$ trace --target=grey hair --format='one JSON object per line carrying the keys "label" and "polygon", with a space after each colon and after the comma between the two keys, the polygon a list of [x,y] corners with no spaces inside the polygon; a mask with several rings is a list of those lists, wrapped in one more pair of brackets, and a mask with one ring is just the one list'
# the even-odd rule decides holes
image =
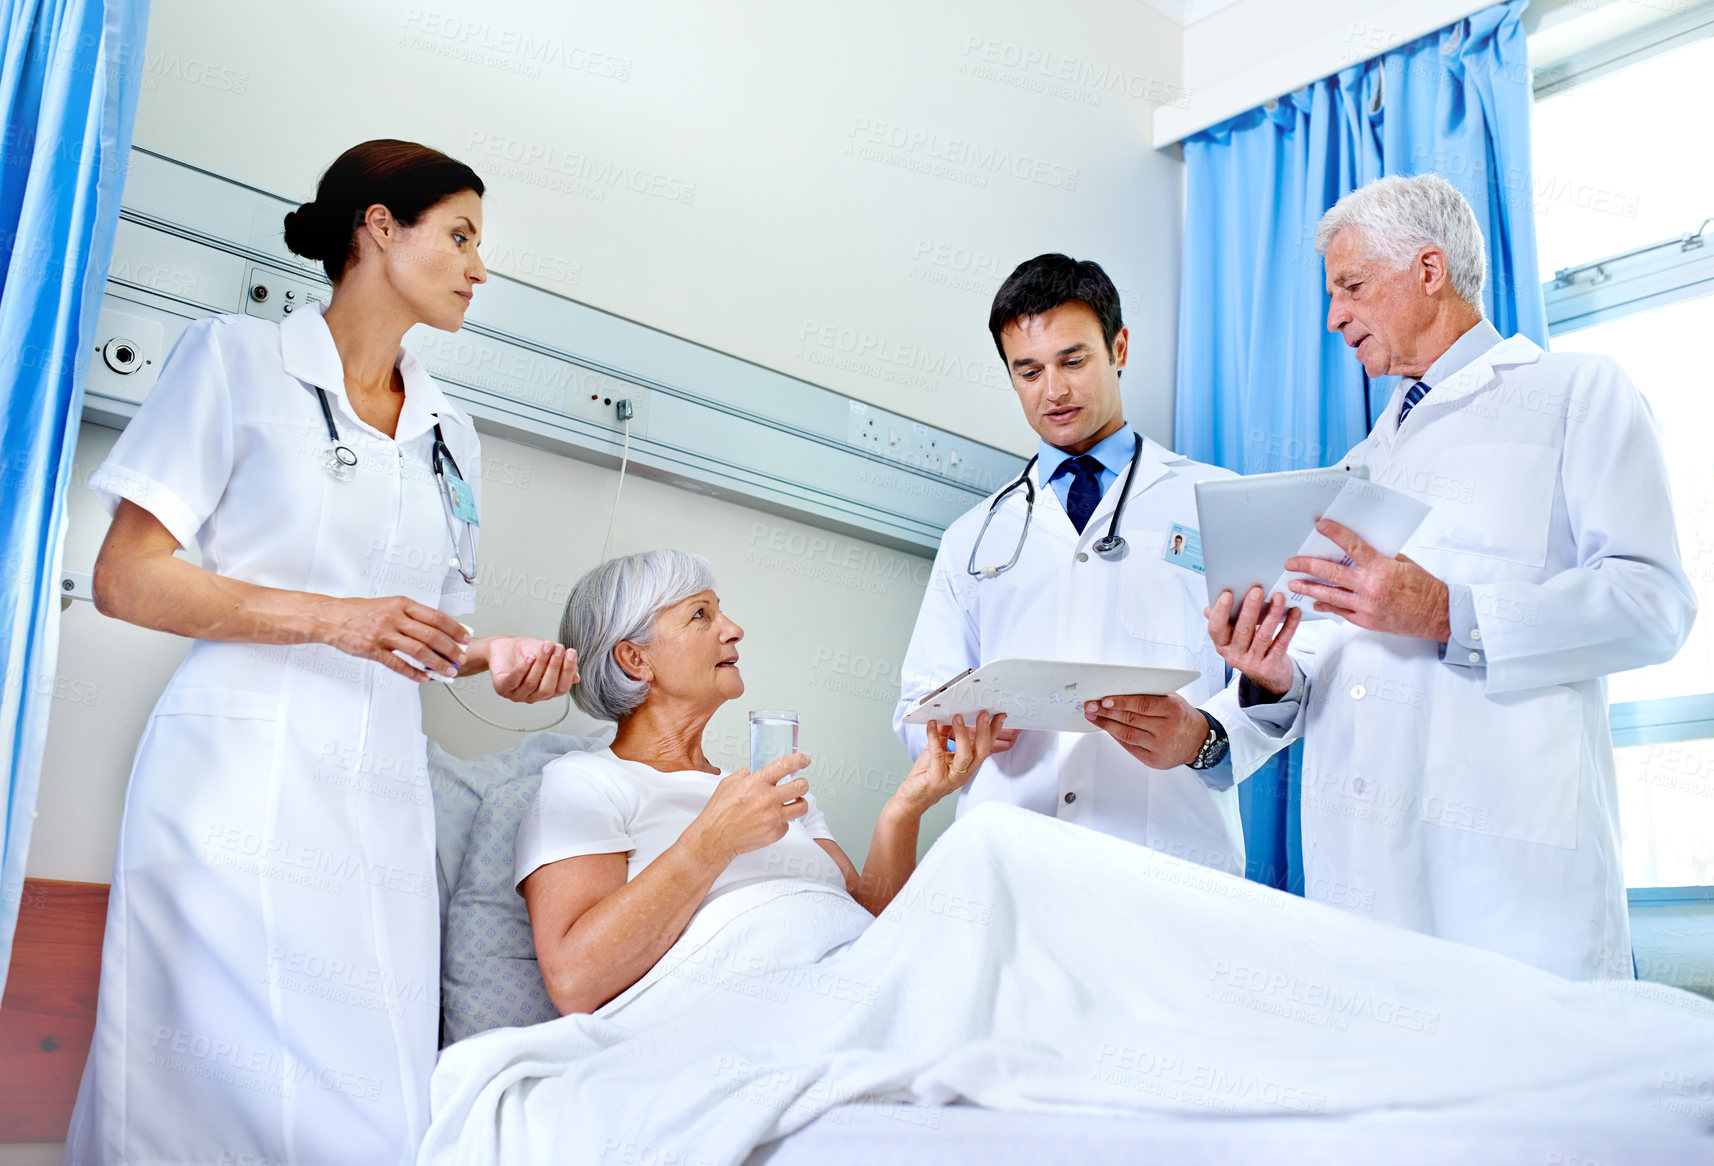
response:
{"label": "grey hair", "polygon": [[645,646],[653,640],[655,619],[665,609],[716,585],[709,561],[701,555],[674,549],[660,549],[610,559],[585,574],[572,589],[560,626],[560,641],[576,651],[580,680],[570,691],[581,711],[598,720],[619,721],[637,709],[648,696],[648,683],[629,676],[614,658],[614,648],[623,641]]}
{"label": "grey hair", "polygon": [[1324,257],[1334,236],[1349,228],[1359,233],[1370,255],[1397,270],[1407,269],[1425,247],[1435,246],[1445,254],[1449,279],[1456,295],[1480,314],[1487,267],[1485,243],[1475,213],[1466,199],[1453,185],[1432,173],[1413,176],[1390,176],[1375,180],[1345,195],[1320,220],[1315,237],[1315,252]]}

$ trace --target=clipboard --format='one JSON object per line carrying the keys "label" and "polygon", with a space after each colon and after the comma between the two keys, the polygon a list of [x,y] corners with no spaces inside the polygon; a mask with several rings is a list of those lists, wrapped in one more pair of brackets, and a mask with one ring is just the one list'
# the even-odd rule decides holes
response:
{"label": "clipboard", "polygon": [[1169,695],[1200,677],[1196,670],[1013,658],[994,661],[956,676],[918,701],[902,718],[906,724],[924,724],[933,719],[945,724],[961,713],[970,723],[982,710],[1007,713],[1005,728],[1084,733],[1098,731],[1085,717],[1082,703],[1108,696],[1128,694]]}

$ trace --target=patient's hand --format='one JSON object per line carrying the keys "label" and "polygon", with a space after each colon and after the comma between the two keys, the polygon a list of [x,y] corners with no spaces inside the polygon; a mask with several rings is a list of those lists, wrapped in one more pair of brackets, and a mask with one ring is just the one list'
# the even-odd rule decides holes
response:
{"label": "patient's hand", "polygon": [[811,764],[809,757],[796,752],[753,773],[746,767],[721,778],[708,802],[684,835],[703,858],[722,869],[738,856],[770,845],[785,836],[789,822],[806,814],[809,807],[803,796],[810,786],[804,778],[784,779]]}
{"label": "patient's hand", "polygon": [[516,636],[499,636],[486,640],[486,660],[495,691],[507,699],[522,703],[531,703],[563,696],[578,679],[575,650],[534,637]]}
{"label": "patient's hand", "polygon": [[[1009,749],[1018,732],[1002,728],[1006,713],[994,714],[985,711],[980,713],[974,726],[967,724],[962,716],[955,717],[952,725],[943,727],[936,721],[929,722],[927,745],[895,795],[920,814],[969,782],[982,764],[991,754]],[[949,753],[945,747],[949,738],[955,743],[955,752]]]}
{"label": "patient's hand", "polygon": [[[1004,715],[983,711],[970,726],[961,715],[945,728],[933,720],[928,724],[927,745],[897,791],[889,799],[879,815],[861,876],[855,877],[854,869],[847,873],[848,889],[858,902],[877,915],[893,900],[915,868],[920,824],[924,813],[946,796],[968,783],[989,754],[1009,748],[1017,733],[1003,729]],[[950,755],[946,748],[949,737],[957,746]]]}

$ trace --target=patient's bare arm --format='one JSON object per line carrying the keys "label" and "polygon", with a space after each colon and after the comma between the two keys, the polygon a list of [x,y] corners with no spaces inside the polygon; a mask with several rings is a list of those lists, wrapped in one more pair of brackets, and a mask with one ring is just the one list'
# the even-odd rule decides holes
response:
{"label": "patient's bare arm", "polygon": [[[909,774],[881,811],[861,875],[834,841],[818,840],[844,871],[848,889],[855,899],[877,916],[894,898],[915,869],[921,816],[931,807],[969,782],[1003,735],[1004,714],[992,715],[983,711],[972,726],[959,717],[949,727],[929,722],[927,745]],[[956,745],[956,752],[949,755],[945,747],[950,737]]]}
{"label": "patient's bare arm", "polygon": [[538,868],[519,885],[530,914],[538,961],[549,996],[562,1014],[593,1012],[642,978],[676,941],[722,871],[740,854],[766,847],[784,836],[789,822],[807,813],[807,780],[786,778],[809,764],[809,758],[795,753],[754,773],[741,769],[720,781],[706,806],[678,840],[628,883],[623,852],[569,858]]}

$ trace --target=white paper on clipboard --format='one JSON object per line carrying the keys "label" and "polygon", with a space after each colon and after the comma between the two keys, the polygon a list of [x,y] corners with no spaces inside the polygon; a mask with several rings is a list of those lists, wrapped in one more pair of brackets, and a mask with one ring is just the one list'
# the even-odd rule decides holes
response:
{"label": "white paper on clipboard", "polygon": [[968,723],[981,711],[1006,712],[1005,728],[1082,732],[1097,731],[1083,714],[1083,703],[1108,696],[1132,694],[1159,695],[1171,694],[1200,676],[1195,670],[1013,658],[994,661],[965,673],[920,700],[902,719],[909,724],[925,724],[932,719],[947,725],[955,715],[963,715]]}
{"label": "white paper on clipboard", "polygon": [[[1339,523],[1355,533],[1383,556],[1391,559],[1399,553],[1431,511],[1430,506],[1397,490],[1367,480],[1352,478],[1347,481],[1339,494],[1328,507],[1323,517]],[[1289,571],[1282,574],[1268,593],[1280,592],[1285,595],[1289,606],[1298,607],[1304,619],[1339,618],[1331,613],[1315,612],[1312,608],[1313,598],[1290,591],[1287,585],[1293,579],[1320,581],[1309,574]],[[1313,529],[1295,554],[1351,565],[1350,557],[1328,537]]]}

